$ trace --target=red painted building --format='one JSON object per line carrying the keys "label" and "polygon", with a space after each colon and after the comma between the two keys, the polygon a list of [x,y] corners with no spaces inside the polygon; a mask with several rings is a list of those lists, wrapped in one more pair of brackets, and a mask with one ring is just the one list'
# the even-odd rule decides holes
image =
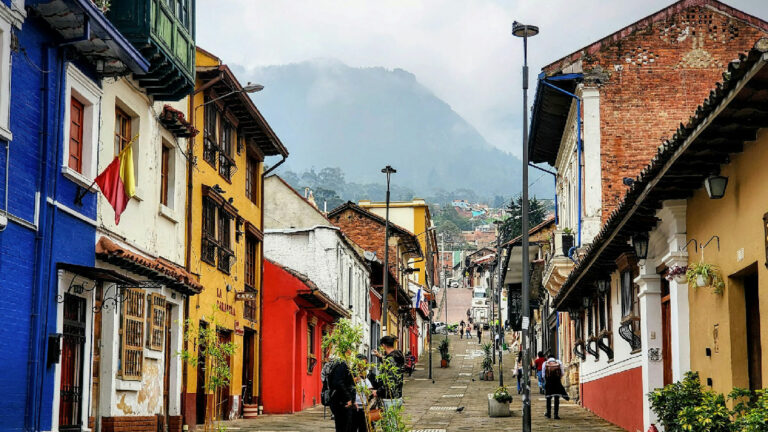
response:
{"label": "red painted building", "polygon": [[321,382],[320,375],[324,358],[321,348],[322,335],[331,331],[334,322],[340,318],[349,318],[349,313],[341,306],[330,299],[307,277],[291,269],[269,260],[265,260],[262,300],[263,313],[261,343],[262,356],[261,371],[262,401],[264,412],[269,414],[297,412],[320,403]]}

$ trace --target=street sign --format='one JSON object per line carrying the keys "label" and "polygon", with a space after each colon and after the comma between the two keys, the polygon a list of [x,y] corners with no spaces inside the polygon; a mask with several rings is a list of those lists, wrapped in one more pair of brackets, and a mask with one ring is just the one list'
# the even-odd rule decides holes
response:
{"label": "street sign", "polygon": [[235,300],[238,301],[248,301],[255,300],[259,297],[257,292],[245,291],[242,292],[236,292],[235,295]]}

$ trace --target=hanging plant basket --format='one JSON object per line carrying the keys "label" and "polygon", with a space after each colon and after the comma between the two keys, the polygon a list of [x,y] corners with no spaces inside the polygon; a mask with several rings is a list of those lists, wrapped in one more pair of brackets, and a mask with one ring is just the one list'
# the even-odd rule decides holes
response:
{"label": "hanging plant basket", "polygon": [[702,287],[711,286],[714,294],[722,294],[725,288],[725,284],[719,269],[714,265],[702,262],[700,262],[687,267],[686,276],[689,284],[696,284],[697,287]]}

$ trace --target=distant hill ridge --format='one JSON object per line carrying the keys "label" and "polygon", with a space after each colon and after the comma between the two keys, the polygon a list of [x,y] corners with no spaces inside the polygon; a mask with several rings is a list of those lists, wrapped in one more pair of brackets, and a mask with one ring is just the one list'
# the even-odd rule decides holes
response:
{"label": "distant hill ridge", "polygon": [[[384,181],[379,169],[390,164],[398,170],[391,181],[414,190],[417,195],[425,196],[438,191],[451,191],[461,188],[471,189],[481,196],[505,195],[510,196],[520,193],[521,163],[519,159],[492,146],[468,123],[447,104],[418,82],[413,74],[401,69],[388,70],[382,67],[354,68],[333,59],[319,59],[298,63],[250,69],[232,66],[242,82],[258,82],[266,88],[251,97],[289,150],[290,155],[283,169],[299,173],[310,168],[341,167],[348,181],[366,183]],[[546,195],[550,182],[539,182],[535,187]]]}

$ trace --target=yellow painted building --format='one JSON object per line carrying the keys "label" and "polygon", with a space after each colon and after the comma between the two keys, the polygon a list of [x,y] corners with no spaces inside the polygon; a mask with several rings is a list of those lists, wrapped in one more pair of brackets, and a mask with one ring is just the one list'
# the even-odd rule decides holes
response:
{"label": "yellow painted building", "polygon": [[733,387],[750,388],[765,388],[768,383],[768,285],[766,225],[766,215],[768,211],[768,172],[764,169],[768,161],[768,130],[762,129],[758,135],[757,141],[743,144],[743,153],[732,155],[730,163],[722,167],[721,175],[729,177],[725,196],[718,200],[709,199],[703,187],[688,200],[687,215],[687,239],[697,239],[699,247],[712,239],[705,249],[696,253],[689,253],[689,266],[701,260],[718,267],[725,282],[724,294],[717,294],[709,287],[698,288],[689,283],[691,369],[699,372],[704,383],[711,379],[713,391],[728,393]]}
{"label": "yellow painted building", "polygon": [[287,156],[287,151],[256,108],[247,92],[259,90],[251,86],[242,87],[228,67],[212,54],[198,48],[196,59],[196,90],[190,98],[190,118],[199,132],[190,151],[187,196],[187,261],[189,270],[199,276],[204,289],[202,293],[189,299],[188,318],[195,326],[211,326],[210,315],[215,312],[219,340],[234,342],[237,347],[230,359],[231,379],[228,388],[214,396],[204,389],[204,367],[187,367],[184,378],[184,421],[190,425],[202,423],[207,415],[227,419],[232,413],[239,413],[243,404],[257,404],[259,394],[259,347],[260,295],[262,283],[263,170],[265,156]]}

